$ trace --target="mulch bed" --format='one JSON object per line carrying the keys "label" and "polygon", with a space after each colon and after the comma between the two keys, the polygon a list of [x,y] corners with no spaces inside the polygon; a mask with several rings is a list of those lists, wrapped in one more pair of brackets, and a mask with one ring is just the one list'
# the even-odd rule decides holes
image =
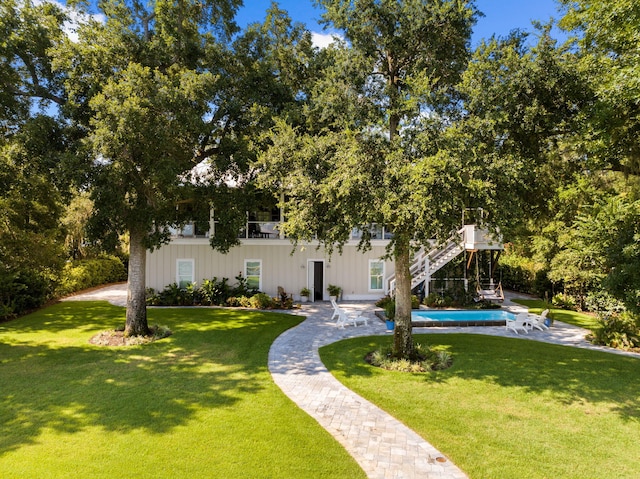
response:
{"label": "mulch bed", "polygon": [[[152,326],[149,328],[151,334],[147,336],[125,336],[124,331],[118,330],[103,331],[90,338],[89,343],[100,346],[116,347],[137,345],[150,343],[167,336],[157,337],[157,326]],[[171,334],[170,331],[167,335]]]}

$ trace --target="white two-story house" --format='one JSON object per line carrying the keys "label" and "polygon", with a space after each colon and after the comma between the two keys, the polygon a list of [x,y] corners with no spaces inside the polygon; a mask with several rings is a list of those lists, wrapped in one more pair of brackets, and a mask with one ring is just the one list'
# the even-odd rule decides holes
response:
{"label": "white two-story house", "polygon": [[343,300],[376,300],[388,293],[388,278],[394,274],[394,262],[382,259],[391,234],[382,227],[374,226],[372,230],[371,250],[364,252],[357,249],[361,234],[360,230],[353,230],[350,241],[345,245],[341,254],[336,251],[330,256],[317,242],[301,243],[296,246],[279,231],[278,227],[283,219],[280,211],[276,208],[269,211],[259,211],[247,214],[246,226],[238,233],[242,244],[233,248],[226,254],[215,251],[209,244],[209,235],[215,233],[216,222],[212,214],[208,229],[200,231],[195,223],[188,224],[180,230],[172,230],[172,237],[169,243],[147,254],[146,273],[147,286],[159,290],[174,282],[182,286],[194,282],[200,285],[204,279],[228,278],[230,283],[240,274],[246,278],[248,285],[275,297],[280,286],[298,301],[302,287],[311,290],[310,300],[328,300],[328,284],[341,287]]}
{"label": "white two-story house", "polygon": [[[393,292],[395,286],[393,261],[383,259],[393,233],[378,225],[371,226],[371,249],[364,251],[357,249],[363,232],[357,229],[352,230],[351,237],[340,253],[336,250],[330,256],[318,242],[300,243],[296,246],[278,229],[283,220],[282,212],[276,207],[246,214],[246,223],[239,233],[240,244],[224,255],[210,247],[209,236],[215,234],[216,222],[212,211],[206,228],[200,230],[196,223],[190,223],[179,230],[171,230],[172,237],[169,243],[147,254],[146,273],[147,286],[159,290],[174,282],[183,287],[190,283],[202,284],[203,279],[228,278],[232,285],[236,276],[243,275],[248,285],[275,297],[280,286],[298,301],[302,287],[309,289],[311,301],[328,300],[327,286],[331,284],[342,288],[342,298],[346,300],[376,300]],[[443,245],[433,244],[432,249],[422,249],[417,252],[411,268],[413,278],[412,287],[423,285],[425,295],[429,292],[433,274],[464,252],[470,259],[477,251],[490,250],[499,253],[503,248],[502,242],[476,226],[466,224]],[[466,277],[461,279],[467,284]]]}

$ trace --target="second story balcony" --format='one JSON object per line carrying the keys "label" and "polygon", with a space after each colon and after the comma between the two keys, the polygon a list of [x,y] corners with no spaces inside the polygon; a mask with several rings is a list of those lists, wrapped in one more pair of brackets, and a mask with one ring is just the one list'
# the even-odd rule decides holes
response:
{"label": "second story balcony", "polygon": [[[238,234],[238,238],[245,240],[267,241],[282,240],[289,240],[279,228],[281,221],[247,221],[244,227],[239,230]],[[175,240],[208,239],[218,223],[214,220],[209,224],[209,228],[204,228],[195,222],[190,222],[186,224],[181,228],[170,228],[171,239]],[[373,224],[369,229],[372,241],[381,240],[388,240],[392,238],[392,233],[380,225]],[[363,236],[363,230],[354,227],[351,232],[350,241],[357,242],[361,240]]]}

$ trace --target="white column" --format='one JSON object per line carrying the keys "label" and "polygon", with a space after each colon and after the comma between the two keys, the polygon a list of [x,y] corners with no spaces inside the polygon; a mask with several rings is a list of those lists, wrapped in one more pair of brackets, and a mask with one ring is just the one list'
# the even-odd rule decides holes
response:
{"label": "white column", "polygon": [[[285,219],[284,216],[284,211],[282,207],[279,208],[280,216],[280,223],[283,223]],[[284,192],[280,192],[280,205],[284,204]],[[279,239],[285,239],[284,233],[279,228]]]}
{"label": "white column", "polygon": [[426,257],[425,260],[425,272],[426,274],[425,281],[424,293],[425,299],[429,294],[430,272],[429,274],[430,263],[428,257]]}

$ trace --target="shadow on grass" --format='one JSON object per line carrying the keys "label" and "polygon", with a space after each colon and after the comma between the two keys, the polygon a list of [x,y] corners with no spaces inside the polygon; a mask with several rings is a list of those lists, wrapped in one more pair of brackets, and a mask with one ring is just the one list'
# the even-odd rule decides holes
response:
{"label": "shadow on grass", "polygon": [[453,367],[443,371],[421,375],[382,371],[365,363],[363,358],[366,353],[388,343],[389,338],[356,338],[335,343],[321,349],[321,357],[330,370],[345,377],[369,377],[380,374],[387,374],[397,379],[399,375],[405,374],[408,389],[415,380],[446,383],[454,378],[472,381],[476,380],[498,385],[505,388],[515,388],[537,394],[548,394],[554,400],[566,405],[585,402],[608,404],[611,410],[626,420],[640,421],[640,359],[575,348],[519,339],[467,334],[435,335],[421,334],[414,336],[415,341],[449,351],[454,357]]}
{"label": "shadow on grass", "polygon": [[4,325],[0,329],[0,453],[34,442],[45,429],[70,434],[93,426],[109,431],[143,430],[151,434],[161,434],[187,423],[203,410],[229,407],[258,393],[265,387],[268,349],[276,336],[302,320],[296,316],[216,310],[193,310],[177,309],[149,312],[149,322],[169,326],[174,332],[173,336],[148,345],[123,348],[106,348],[88,344],[89,337],[101,330],[112,328],[123,320],[124,309],[101,302],[60,304]]}

